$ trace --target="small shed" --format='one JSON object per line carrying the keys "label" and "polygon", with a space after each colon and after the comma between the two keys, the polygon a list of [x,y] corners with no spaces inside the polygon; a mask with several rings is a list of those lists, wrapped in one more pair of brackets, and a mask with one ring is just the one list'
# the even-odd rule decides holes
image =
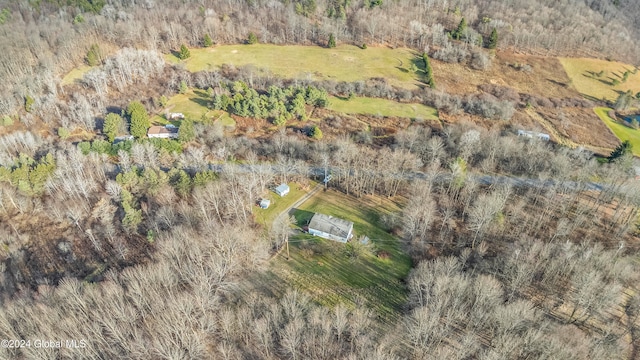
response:
{"label": "small shed", "polygon": [[284,184],[282,184],[275,188],[275,192],[280,196],[283,197],[287,195],[290,191],[290,187],[288,185],[283,183]]}
{"label": "small shed", "polygon": [[309,223],[308,230],[310,234],[327,239],[345,243],[353,236],[353,222],[328,215],[317,213],[316,212]]}
{"label": "small shed", "polygon": [[259,204],[260,208],[265,209],[267,209],[270,205],[270,200],[268,199],[262,199]]}
{"label": "small shed", "polygon": [[167,115],[167,119],[170,120],[174,120],[178,119],[183,120],[185,117],[183,113],[168,113]]}

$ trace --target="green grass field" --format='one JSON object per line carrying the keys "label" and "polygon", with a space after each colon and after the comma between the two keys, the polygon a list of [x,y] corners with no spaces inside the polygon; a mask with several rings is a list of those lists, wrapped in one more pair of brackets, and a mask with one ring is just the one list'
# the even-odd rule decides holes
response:
{"label": "green grass field", "polygon": [[[299,224],[305,223],[316,211],[349,220],[354,222],[354,238],[347,244],[322,239],[306,234],[300,234],[290,238],[290,251],[291,257],[288,261],[284,251],[272,261],[270,269],[271,281],[277,286],[290,285],[311,295],[314,300],[321,304],[332,307],[339,303],[351,306],[360,301],[387,320],[394,319],[407,299],[407,292],[403,283],[412,265],[409,256],[401,250],[399,240],[380,228],[380,216],[385,213],[399,210],[398,204],[387,199],[367,197],[358,199],[332,190],[325,192],[319,192],[294,212]],[[358,245],[355,248],[362,248],[357,241],[361,235],[366,235],[373,241],[368,250],[360,249],[360,255],[356,257],[350,256],[355,252],[352,242]],[[381,251],[388,253],[389,259],[380,258],[375,255]]]}
{"label": "green grass field", "polygon": [[595,112],[621,141],[628,140],[632,144],[633,148],[633,152],[635,156],[640,156],[640,130],[634,129],[625,125],[621,124],[610,117],[608,113],[612,109],[603,107],[598,107],[594,109]]}
{"label": "green grass field", "polygon": [[83,65],[79,67],[72,70],[67,74],[64,76],[61,82],[61,85],[65,86],[66,85],[72,84],[78,80],[81,80],[86,73],[90,70],[92,69],[92,67],[87,65]]}
{"label": "green grass field", "polygon": [[[199,90],[190,90],[183,94],[178,94],[170,98],[167,103],[163,112],[183,113],[187,117],[196,121],[202,120],[203,116],[214,121],[219,121],[226,126],[234,126],[235,122],[226,111],[215,110],[211,110],[207,108],[208,97],[205,91]],[[166,124],[170,122],[162,114],[152,117],[151,121],[155,124]],[[173,125],[179,126],[179,121]]]}
{"label": "green grass field", "polygon": [[350,100],[335,97],[331,97],[328,109],[338,112],[349,114],[367,114],[394,117],[399,117],[415,119],[432,120],[438,120],[438,114],[436,109],[421,104],[409,103],[401,103],[394,101],[385,99],[375,98],[357,97]]}
{"label": "green grass field", "polygon": [[[583,58],[559,58],[559,59],[576,90],[584,95],[598,99],[606,99],[612,101],[616,100],[620,92],[625,92],[628,90],[632,90],[634,94],[640,91],[640,72],[634,74],[630,74],[626,82],[622,82],[623,73],[627,70],[635,70],[634,66],[618,62],[595,59]],[[604,70],[604,74],[599,78],[596,74]],[[613,85],[614,78],[621,83],[617,85]]]}
{"label": "green grass field", "polygon": [[[222,64],[228,64],[236,66],[253,65],[258,69],[267,69],[274,74],[289,78],[309,78],[317,80],[328,79],[339,81],[351,81],[364,80],[375,77],[385,78],[393,85],[409,88],[414,87],[417,83],[418,75],[410,70],[412,62],[418,59],[411,49],[392,49],[384,47],[371,47],[364,49],[355,46],[345,45],[330,49],[317,46],[283,46],[260,44],[253,45],[223,45],[209,48],[191,49],[191,57],[183,61],[187,69],[193,72],[218,69]],[[166,60],[173,63],[182,62],[173,54],[167,54]]]}
{"label": "green grass field", "polygon": [[282,212],[297,201],[315,186],[315,183],[310,183],[308,191],[300,189],[300,185],[293,183],[289,183],[290,189],[290,193],[282,198],[271,189],[262,197],[271,200],[271,203],[268,209],[257,208],[254,212],[256,218],[256,222],[261,224],[268,228],[270,228],[275,218]]}

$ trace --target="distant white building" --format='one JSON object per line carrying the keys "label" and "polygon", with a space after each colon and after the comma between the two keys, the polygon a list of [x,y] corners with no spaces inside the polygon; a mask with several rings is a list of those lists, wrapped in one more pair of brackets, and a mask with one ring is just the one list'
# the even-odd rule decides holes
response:
{"label": "distant white building", "polygon": [[543,133],[539,133],[531,131],[522,130],[518,130],[518,136],[529,137],[527,138],[532,138],[536,137],[544,141],[550,141],[550,135]]}
{"label": "distant white building", "polygon": [[260,208],[265,209],[266,209],[270,206],[270,202],[272,202],[268,199],[262,199],[259,204]]}
{"label": "distant white building", "polygon": [[282,184],[275,188],[275,192],[280,196],[283,197],[287,195],[290,191],[290,187],[288,185],[283,183],[284,184]]}
{"label": "distant white building", "polygon": [[167,115],[167,119],[170,120],[176,120],[180,119],[181,120],[185,118],[185,117],[183,113],[168,113]]}
{"label": "distant white building", "polygon": [[172,125],[165,126],[153,126],[149,128],[148,133],[148,138],[155,138],[176,139],[178,136],[178,128]]}

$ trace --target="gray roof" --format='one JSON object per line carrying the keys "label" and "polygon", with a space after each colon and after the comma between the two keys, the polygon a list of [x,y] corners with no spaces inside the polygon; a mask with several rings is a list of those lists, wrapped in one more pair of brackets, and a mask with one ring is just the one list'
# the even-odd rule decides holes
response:
{"label": "gray roof", "polygon": [[309,224],[309,229],[313,229],[337,236],[343,238],[348,238],[349,233],[353,226],[353,222],[338,218],[323,214],[316,213],[312,218]]}
{"label": "gray roof", "polygon": [[289,190],[289,186],[286,184],[282,184],[275,188],[276,192],[281,193]]}

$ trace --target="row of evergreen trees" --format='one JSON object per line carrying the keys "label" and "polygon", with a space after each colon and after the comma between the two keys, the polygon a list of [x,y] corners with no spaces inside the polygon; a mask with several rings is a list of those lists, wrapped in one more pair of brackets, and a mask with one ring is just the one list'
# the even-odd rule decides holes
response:
{"label": "row of evergreen trees", "polygon": [[270,120],[278,126],[285,125],[288,120],[295,118],[303,120],[307,119],[306,105],[323,108],[327,106],[329,101],[327,91],[311,86],[304,87],[294,86],[283,88],[271,85],[265,93],[260,94],[254,89],[247,86],[244,82],[237,81],[228,86],[226,93],[213,95],[212,107],[217,110],[223,110],[236,115],[244,117],[265,118]]}

